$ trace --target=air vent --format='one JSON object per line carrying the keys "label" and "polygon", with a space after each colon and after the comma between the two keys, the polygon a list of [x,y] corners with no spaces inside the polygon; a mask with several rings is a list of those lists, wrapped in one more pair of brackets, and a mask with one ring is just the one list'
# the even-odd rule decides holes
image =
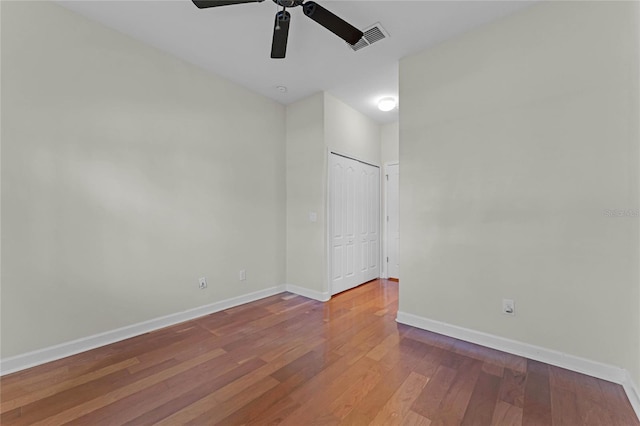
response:
{"label": "air vent", "polygon": [[371,44],[372,44],[387,37],[385,35],[379,26],[373,26],[375,27],[369,29],[364,32],[364,38]]}
{"label": "air vent", "polygon": [[389,37],[388,33],[384,29],[379,22],[363,30],[364,36],[356,44],[352,45],[348,43],[347,44],[353,51],[357,51],[369,46],[372,44]]}
{"label": "air vent", "polygon": [[365,47],[369,46],[369,44],[363,36],[354,46],[348,43],[347,44],[355,51],[357,51]]}

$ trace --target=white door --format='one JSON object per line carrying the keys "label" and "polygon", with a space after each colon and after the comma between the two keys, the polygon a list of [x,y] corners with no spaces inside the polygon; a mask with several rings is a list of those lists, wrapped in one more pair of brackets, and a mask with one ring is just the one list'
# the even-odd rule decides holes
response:
{"label": "white door", "polygon": [[379,235],[380,219],[380,173],[379,168],[331,153],[329,163],[329,229],[330,244],[329,263],[331,282],[331,293],[335,294],[351,288],[380,276],[380,239]]}
{"label": "white door", "polygon": [[330,266],[332,293],[340,292],[358,285],[359,274],[356,268],[357,261],[356,252],[356,213],[355,198],[357,173],[354,161],[333,155],[330,158],[330,184],[329,188],[330,236],[331,249],[330,254]]}
{"label": "white door", "polygon": [[370,181],[368,177],[368,171],[362,164],[358,164],[358,184],[357,188],[358,224],[358,250],[359,254],[358,271],[360,277],[360,281],[364,282],[368,281],[369,257],[369,223],[370,217],[368,205],[370,192]]}
{"label": "white door", "polygon": [[395,278],[399,279],[399,240],[400,236],[399,231],[399,164],[387,166],[386,171],[386,200],[387,222],[387,276],[390,278]]}
{"label": "white door", "polygon": [[380,239],[379,235],[380,221],[380,173],[379,168],[361,163],[362,191],[362,215],[360,241],[362,249],[361,253],[362,265],[361,263],[362,279],[362,283],[380,277],[380,267],[379,263],[380,257]]}

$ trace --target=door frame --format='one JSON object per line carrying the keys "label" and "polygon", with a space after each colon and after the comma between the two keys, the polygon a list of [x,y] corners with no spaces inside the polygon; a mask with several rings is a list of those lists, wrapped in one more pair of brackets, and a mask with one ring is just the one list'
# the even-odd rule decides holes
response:
{"label": "door frame", "polygon": [[383,239],[381,254],[382,254],[381,265],[384,265],[381,269],[381,276],[384,278],[389,278],[388,265],[387,259],[388,253],[388,245],[389,239],[387,215],[388,217],[388,168],[391,166],[399,166],[399,161],[393,161],[384,163],[384,175],[382,188],[383,198],[382,207],[383,211],[382,222],[382,232],[381,232]]}
{"label": "door frame", "polygon": [[325,172],[325,198],[326,202],[325,209],[325,257],[326,255],[325,269],[327,289],[330,298],[333,297],[332,278],[332,259],[331,252],[332,248],[331,239],[331,217],[330,190],[331,186],[330,165],[330,159],[332,154],[356,161],[379,169],[379,189],[380,193],[378,209],[380,213],[378,226],[379,250],[379,273],[381,277],[383,273],[382,256],[383,247],[382,236],[382,219],[383,199],[382,194],[383,180],[383,167],[370,163],[332,149],[327,149]]}

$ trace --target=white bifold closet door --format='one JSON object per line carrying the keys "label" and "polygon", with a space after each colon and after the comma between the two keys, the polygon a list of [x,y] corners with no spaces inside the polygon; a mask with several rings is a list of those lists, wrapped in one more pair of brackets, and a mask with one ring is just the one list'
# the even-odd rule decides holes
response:
{"label": "white bifold closet door", "polygon": [[335,294],[380,277],[380,168],[331,153],[329,164],[329,236],[330,242],[329,265],[331,281],[331,293]]}

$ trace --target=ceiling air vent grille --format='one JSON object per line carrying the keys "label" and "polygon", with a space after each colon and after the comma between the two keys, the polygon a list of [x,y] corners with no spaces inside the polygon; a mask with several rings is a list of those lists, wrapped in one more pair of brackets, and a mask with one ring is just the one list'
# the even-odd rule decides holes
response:
{"label": "ceiling air vent grille", "polygon": [[387,37],[385,35],[382,31],[379,26],[373,26],[375,27],[371,28],[364,32],[364,38],[371,44],[372,44]]}
{"label": "ceiling air vent grille", "polygon": [[372,44],[389,37],[388,33],[383,28],[380,23],[377,23],[363,30],[364,36],[354,45],[347,43],[348,45],[353,51],[357,51],[369,46]]}
{"label": "ceiling air vent grille", "polygon": [[369,44],[366,40],[365,37],[362,37],[357,43],[353,45],[346,43],[355,51],[357,51],[368,46],[369,46]]}

